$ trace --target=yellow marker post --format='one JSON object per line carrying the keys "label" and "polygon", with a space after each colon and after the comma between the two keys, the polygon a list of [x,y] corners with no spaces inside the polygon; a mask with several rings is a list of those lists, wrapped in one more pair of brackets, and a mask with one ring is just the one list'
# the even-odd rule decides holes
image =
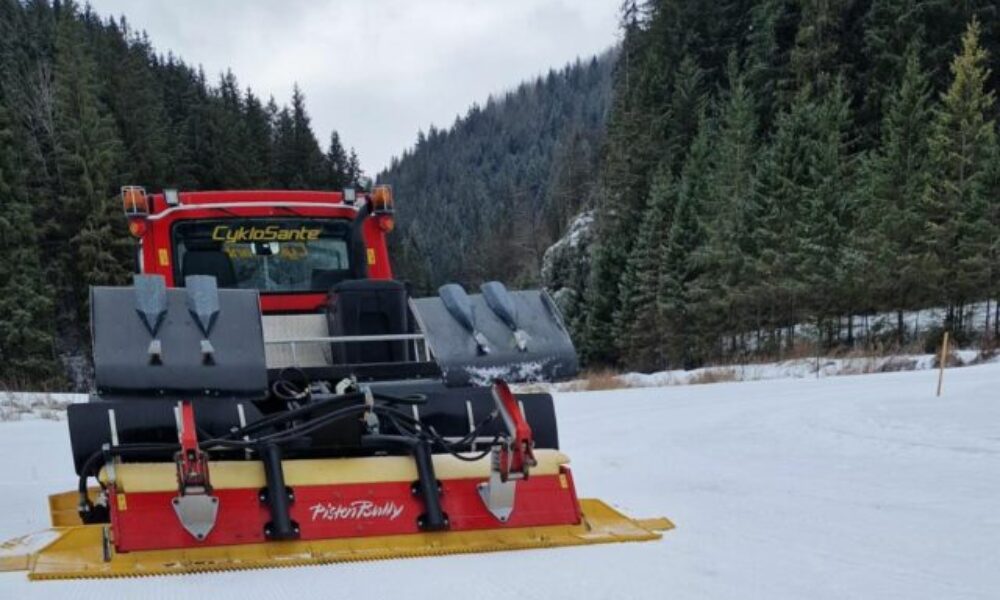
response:
{"label": "yellow marker post", "polygon": [[939,361],[939,376],[936,396],[939,397],[941,396],[945,366],[948,354],[948,346],[949,336],[948,331],[945,331],[943,335],[942,346]]}

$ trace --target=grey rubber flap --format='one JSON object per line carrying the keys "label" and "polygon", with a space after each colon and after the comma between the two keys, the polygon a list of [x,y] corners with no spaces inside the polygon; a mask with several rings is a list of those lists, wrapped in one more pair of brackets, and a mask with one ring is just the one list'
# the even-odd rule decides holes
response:
{"label": "grey rubber flap", "polygon": [[136,310],[146,326],[151,336],[155,337],[159,327],[166,315],[167,306],[166,297],[166,288],[164,278],[159,275],[135,275],[133,279],[135,292],[135,300]]}
{"label": "grey rubber flap", "polygon": [[[144,315],[132,309],[137,303],[135,287],[92,287],[91,292],[91,322],[96,383],[99,391],[107,390],[172,396],[221,395],[257,396],[266,393],[267,375],[258,294],[252,290],[217,290],[218,308],[207,338],[214,349],[212,364],[204,364],[202,343],[205,337],[198,319],[189,310],[187,292],[183,289],[165,289],[166,311],[156,332],[163,352],[152,365],[148,353],[151,337]],[[212,310],[199,309],[211,321]]]}
{"label": "grey rubber flap", "polygon": [[577,374],[579,369],[577,356],[571,339],[562,322],[561,316],[551,299],[543,290],[509,292],[518,323],[530,340],[526,351],[519,350],[513,331],[491,308],[481,294],[468,295],[469,301],[475,314],[476,330],[486,338],[490,350],[489,354],[482,354],[474,336],[452,314],[438,296],[411,300],[411,307],[448,385],[486,385],[496,378],[501,378],[509,382],[552,381],[567,379]]}

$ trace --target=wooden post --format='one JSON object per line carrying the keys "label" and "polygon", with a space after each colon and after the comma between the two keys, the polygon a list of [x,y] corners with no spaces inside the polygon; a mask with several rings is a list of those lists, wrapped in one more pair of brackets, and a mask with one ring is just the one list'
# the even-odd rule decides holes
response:
{"label": "wooden post", "polygon": [[946,330],[943,335],[941,352],[939,360],[939,376],[937,388],[937,397],[941,397],[944,370],[948,354],[948,342],[949,334]]}

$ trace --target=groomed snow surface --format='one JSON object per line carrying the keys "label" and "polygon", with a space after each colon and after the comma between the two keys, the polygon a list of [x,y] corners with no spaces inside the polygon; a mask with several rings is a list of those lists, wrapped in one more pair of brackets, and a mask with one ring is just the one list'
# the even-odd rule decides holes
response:
{"label": "groomed snow surface", "polygon": [[[205,598],[213,600],[264,598],[369,598],[373,599],[514,598],[824,599],[867,598],[1000,599],[1000,364],[989,364],[947,371],[943,398],[934,398],[937,372],[926,371],[561,394],[557,396],[562,448],[572,456],[579,494],[602,498],[634,516],[669,516],[679,526],[658,542],[147,579],[29,583],[23,573],[0,575],[1,598]],[[47,527],[45,494],[74,487],[65,421],[35,419],[0,423],[0,540]]]}

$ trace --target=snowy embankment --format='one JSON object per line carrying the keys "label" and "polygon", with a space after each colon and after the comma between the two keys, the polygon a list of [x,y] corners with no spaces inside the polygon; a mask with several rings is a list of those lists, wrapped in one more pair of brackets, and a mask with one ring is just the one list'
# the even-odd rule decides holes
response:
{"label": "snowy embankment", "polygon": [[[554,392],[568,392],[617,387],[658,387],[710,383],[809,378],[817,379],[836,376],[923,370],[936,368],[938,357],[930,354],[900,355],[838,358],[826,357],[793,359],[779,362],[705,367],[689,370],[678,369],[646,373],[631,372],[619,374],[609,373],[597,373],[601,381],[596,389],[587,378],[551,384],[527,384],[526,389],[532,390],[539,389]],[[978,350],[958,350],[952,352],[947,367],[952,368],[999,361],[1000,356],[986,357]]]}
{"label": "snowy embankment", "polygon": [[[753,381],[808,377],[817,378],[874,373],[922,370],[936,368],[938,357],[931,354],[885,356],[837,358],[825,357],[794,359],[781,362],[710,367],[688,370],[668,370],[649,374],[637,373],[626,373],[618,377],[627,387],[653,387],[723,381]],[[971,365],[982,360],[978,350],[960,350],[953,353],[952,358],[955,362],[948,367]]]}
{"label": "snowy embankment", "polygon": [[[831,599],[996,599],[1000,588],[997,552],[1000,529],[997,501],[1000,496],[1000,364],[988,364],[947,371],[942,398],[935,398],[936,373],[927,371],[557,394],[561,446],[572,458],[580,495],[601,498],[636,516],[669,516],[678,526],[659,542],[202,575],[180,578],[30,583],[20,573],[0,575],[0,598],[130,598],[293,599],[344,597],[431,599],[471,594],[477,598]],[[30,419],[0,424],[0,539],[46,527],[45,494],[74,487],[65,421]]]}

